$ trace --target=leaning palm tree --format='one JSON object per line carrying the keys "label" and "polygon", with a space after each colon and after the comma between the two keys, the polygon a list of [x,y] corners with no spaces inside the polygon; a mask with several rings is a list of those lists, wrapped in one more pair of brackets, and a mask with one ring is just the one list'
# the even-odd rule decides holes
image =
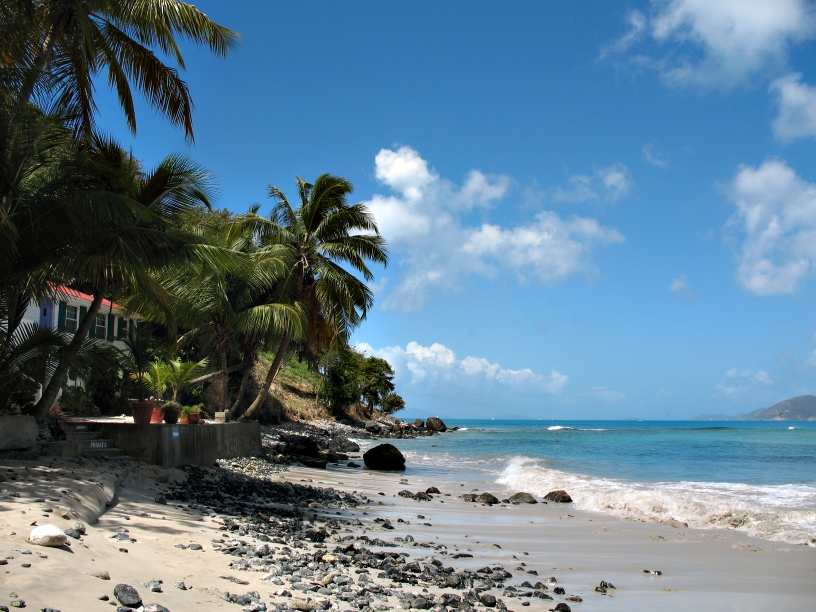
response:
{"label": "leaning palm tree", "polygon": [[[347,197],[353,190],[352,185],[344,178],[327,174],[319,176],[313,185],[296,176],[301,205],[293,209],[282,190],[269,186],[269,196],[277,201],[270,218],[260,227],[266,243],[285,246],[288,257],[288,271],[279,288],[281,299],[300,305],[306,313],[308,327],[301,349],[308,354],[331,340],[346,341],[354,328],[364,319],[373,303],[373,294],[365,283],[340,264],[347,264],[361,275],[366,282],[374,279],[366,261],[387,265],[387,251],[384,239],[379,234],[375,220],[363,204],[348,205]],[[249,419],[256,415],[266,398],[292,341],[292,334],[283,334],[260,391],[242,418]]]}
{"label": "leaning palm tree", "polygon": [[237,45],[238,35],[214,22],[192,5],[178,0],[4,0],[0,26],[3,41],[0,45],[0,85],[18,92],[18,106],[23,108],[32,97],[37,95],[73,113],[75,132],[91,135],[97,110],[94,98],[94,81],[101,72],[106,71],[108,84],[115,89],[131,132],[137,131],[131,82],[139,88],[153,107],[168,118],[172,124],[183,126],[187,139],[193,140],[192,103],[187,85],[179,76],[177,69],[165,65],[155,52],[171,57],[181,69],[186,68],[178,40],[184,39],[206,46],[218,56],[224,56]]}
{"label": "leaning palm tree", "polygon": [[[179,261],[206,261],[214,265],[227,262],[225,256],[196,235],[179,229],[173,221],[195,201],[208,206],[211,190],[201,169],[193,164],[162,164],[159,168],[175,167],[175,172],[146,173],[133,158],[114,143],[95,138],[83,156],[71,189],[66,190],[64,199],[37,222],[24,227],[25,231],[44,233],[54,241],[58,235],[66,247],[51,254],[31,269],[30,276],[52,279],[66,279],[93,295],[93,299],[73,338],[61,354],[60,362],[34,409],[34,416],[43,419],[57,396],[73,360],[79,353],[105,297],[120,296],[136,293],[147,297],[166,310],[170,308],[170,296],[154,275],[157,269]],[[155,178],[156,173],[164,175],[162,181]]]}
{"label": "leaning palm tree", "polygon": [[[198,230],[208,243],[231,254],[232,258],[226,266],[216,262],[186,262],[167,266],[155,276],[172,297],[170,312],[163,312],[153,300],[136,297],[128,302],[129,306],[156,321],[181,328],[184,332],[178,339],[178,346],[197,340],[202,341],[215,356],[216,371],[194,380],[199,382],[209,378],[218,378],[219,411],[228,410],[227,384],[229,373],[239,369],[249,372],[254,364],[252,348],[264,340],[268,335],[285,333],[301,338],[304,326],[301,308],[297,305],[281,303],[275,299],[275,290],[286,271],[285,249],[279,245],[259,246],[251,225],[244,216],[236,217],[213,213],[196,219]],[[242,343],[249,344],[250,350],[245,349],[240,365],[229,367],[230,349],[236,338],[243,338]],[[242,389],[247,387],[244,379]]]}

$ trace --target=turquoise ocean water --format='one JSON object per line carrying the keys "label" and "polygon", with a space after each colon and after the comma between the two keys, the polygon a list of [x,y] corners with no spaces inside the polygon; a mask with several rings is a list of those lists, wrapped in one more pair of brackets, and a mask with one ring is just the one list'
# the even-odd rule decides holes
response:
{"label": "turquoise ocean water", "polygon": [[565,489],[574,497],[576,508],[612,514],[629,520],[687,523],[689,527],[738,529],[750,535],[776,541],[816,546],[816,422],[602,421],[470,421],[447,421],[448,426],[459,426],[461,430],[430,438],[392,441],[408,458],[408,474],[419,473],[442,481],[489,480],[495,483],[495,493],[525,491],[541,496],[554,489]]}

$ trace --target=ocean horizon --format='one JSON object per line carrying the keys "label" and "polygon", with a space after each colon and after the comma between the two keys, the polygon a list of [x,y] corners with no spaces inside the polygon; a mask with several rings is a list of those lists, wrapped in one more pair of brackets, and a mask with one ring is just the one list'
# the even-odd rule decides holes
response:
{"label": "ocean horizon", "polygon": [[679,527],[740,530],[751,536],[788,543],[816,545],[816,421],[666,421],[626,420],[472,420],[450,419],[445,423],[460,430],[437,436],[392,441],[407,457],[408,474],[419,474],[444,482],[490,482],[495,494],[525,491],[540,497],[555,489],[564,489],[573,497],[576,508],[638,521],[663,523]]}

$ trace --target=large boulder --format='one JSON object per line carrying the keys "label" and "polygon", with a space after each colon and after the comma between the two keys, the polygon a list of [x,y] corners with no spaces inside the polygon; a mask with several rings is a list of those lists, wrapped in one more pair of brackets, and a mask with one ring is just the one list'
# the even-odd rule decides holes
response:
{"label": "large boulder", "polygon": [[364,453],[363,458],[365,465],[371,469],[378,470],[405,470],[405,459],[401,452],[393,445],[387,443],[375,446]]}
{"label": "large boulder", "polygon": [[367,432],[374,433],[380,433],[380,425],[376,421],[372,420],[366,420],[364,427]]}
{"label": "large boulder", "polygon": [[510,503],[515,504],[533,504],[538,503],[536,499],[531,494],[524,492],[520,492],[513,495],[509,498]]}
{"label": "large boulder", "polygon": [[136,589],[130,585],[126,584],[118,584],[114,589],[114,596],[123,607],[133,608],[137,608],[142,605],[142,601]]}
{"label": "large boulder", "polygon": [[416,418],[413,424],[416,428],[420,429],[425,427],[425,422],[422,420],[424,419]]}
{"label": "large boulder", "polygon": [[319,455],[319,449],[316,442],[312,439],[306,436],[285,434],[280,436],[281,441],[286,444],[286,453],[292,455],[297,455],[317,458]]}
{"label": "large boulder", "polygon": [[67,541],[67,535],[59,528],[51,524],[47,524],[34,528],[31,532],[29,538],[29,543],[37,545],[51,547],[58,547],[64,545]]}
{"label": "large boulder", "polygon": [[563,490],[556,490],[548,493],[544,498],[546,500],[558,503],[571,503],[573,500],[567,492]]}
{"label": "large boulder", "polygon": [[448,429],[447,428],[443,421],[437,417],[429,417],[426,422],[426,426],[429,431],[444,432]]}

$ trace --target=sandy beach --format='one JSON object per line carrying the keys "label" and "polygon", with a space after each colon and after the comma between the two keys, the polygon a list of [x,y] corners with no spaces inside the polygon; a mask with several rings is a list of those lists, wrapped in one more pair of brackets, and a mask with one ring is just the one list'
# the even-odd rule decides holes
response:
{"label": "sandy beach", "polygon": [[[309,553],[334,550],[338,539],[353,536],[340,544],[407,554],[411,560],[436,559],[460,572],[500,564],[512,574],[504,586],[555,578],[565,592],[562,596],[549,592],[553,599],[503,597],[501,588],[491,590],[508,609],[550,610],[570,596],[583,599],[567,603],[574,610],[681,610],[705,608],[717,610],[807,610],[816,602],[816,557],[812,548],[766,542],[728,531],[677,529],[662,525],[628,522],[592,513],[581,513],[564,504],[504,505],[484,506],[457,499],[461,493],[476,488],[486,490],[485,483],[438,484],[400,473],[380,473],[342,467],[323,470],[297,467],[268,476],[271,480],[331,488],[364,495],[369,502],[356,508],[303,508],[301,512],[327,519],[359,520],[362,525],[346,525],[322,545],[305,542]],[[0,484],[0,558],[8,562],[0,568],[0,607],[18,598],[30,609],[50,608],[64,612],[112,609],[114,586],[122,582],[136,588],[145,604],[157,603],[171,610],[239,610],[242,606],[225,601],[220,594],[257,591],[269,610],[275,604],[290,608],[297,599],[330,602],[336,598],[295,591],[288,576],[279,576],[292,597],[274,595],[280,589],[265,571],[237,571],[229,566],[234,557],[215,551],[213,540],[230,541],[222,518],[194,505],[155,503],[162,490],[184,479],[185,473],[130,462],[53,460],[42,466],[23,461],[3,461],[0,471],[7,479]],[[88,534],[58,549],[31,545],[26,540],[34,522],[68,528],[78,521],[85,523]],[[430,597],[444,591],[434,586],[392,584],[372,571],[370,576],[388,592],[395,589]],[[443,493],[427,503],[398,497],[399,490],[422,491],[438,485]],[[393,548],[370,547],[360,536],[390,541],[410,535],[414,540]],[[403,609],[402,599],[386,594],[376,609]],[[603,579],[617,587],[604,595],[593,590]],[[154,579],[162,580],[162,592],[152,592],[143,585]],[[334,609],[354,609],[358,606],[335,600]],[[247,535],[241,537],[250,547],[263,542]],[[123,527],[130,542],[114,539]],[[389,519],[394,530],[382,529],[382,519]],[[176,548],[200,543],[202,550]],[[662,571],[660,576],[644,574],[644,569]],[[183,581],[188,590],[174,588],[175,581]],[[355,578],[353,563],[344,570]],[[107,571],[110,581],[94,576]],[[231,582],[223,576],[236,578],[245,584]],[[453,558],[462,553],[474,556]]]}

